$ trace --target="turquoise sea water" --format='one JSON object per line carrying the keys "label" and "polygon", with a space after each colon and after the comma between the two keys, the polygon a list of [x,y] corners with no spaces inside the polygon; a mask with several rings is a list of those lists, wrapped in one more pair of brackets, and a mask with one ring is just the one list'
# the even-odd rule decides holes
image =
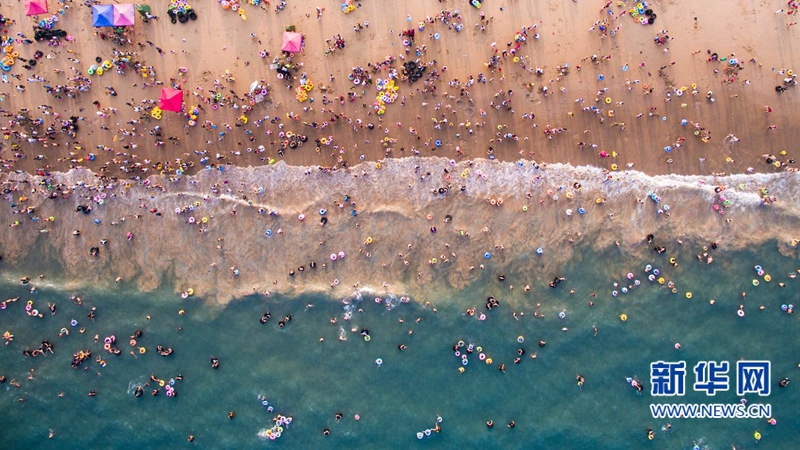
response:
{"label": "turquoise sea water", "polygon": [[[395,302],[390,310],[367,293],[346,322],[343,301],[319,296],[245,298],[223,307],[208,305],[196,298],[182,300],[169,290],[141,293],[123,283],[108,291],[63,292],[56,287],[39,287],[35,295],[13,280],[10,268],[0,289],[3,298],[22,296],[0,313],[0,331],[10,330],[16,338],[0,350],[0,373],[10,380],[0,386],[0,408],[3,412],[0,448],[170,448],[193,445],[205,448],[478,448],[693,448],[754,448],[756,429],[763,435],[759,448],[794,448],[800,434],[797,387],[778,388],[777,380],[797,374],[799,328],[795,316],[781,312],[780,304],[800,304],[796,281],[787,276],[800,267],[797,260],[780,256],[772,243],[750,251],[715,254],[715,264],[698,263],[689,244],[678,254],[679,268],[670,267],[665,256],[654,255],[649,261],[631,261],[612,248],[600,253],[586,251],[559,272],[567,280],[555,289],[537,285],[527,294],[511,279],[500,281],[488,275],[464,291],[434,293],[431,305]],[[772,396],[747,395],[749,403],[770,403],[778,425],[772,427],[762,419],[654,419],[648,410],[649,403],[739,403],[733,388],[712,398],[692,391],[692,368],[698,360],[736,361],[742,359],[772,361]],[[687,395],[677,401],[650,397],[649,363],[658,360],[687,362]],[[175,385],[177,397],[151,396],[149,386],[141,398],[133,397],[131,386],[147,382],[151,373],[163,379],[184,375]],[[494,364],[482,364],[474,352],[464,373],[452,347],[459,340],[480,345]],[[279,413],[294,418],[277,441],[264,440],[257,435]],[[642,267],[650,261],[681,289],[678,295],[647,279]],[[622,282],[631,271],[643,285],[612,298],[612,280]],[[55,355],[24,359],[22,349],[36,348],[44,338],[55,344]],[[145,333],[138,343],[148,348],[146,355],[129,356],[128,336],[138,329]],[[94,355],[78,371],[69,368],[72,353],[90,348]],[[102,338],[115,333],[123,355],[110,356],[102,350]],[[760,263],[773,279],[753,287],[754,265]],[[24,307],[29,298],[45,315],[41,320],[25,316]],[[416,433],[433,427],[440,416],[442,430],[418,441]],[[646,384],[641,396],[624,380],[634,375]],[[500,300],[501,306],[488,312],[483,305],[490,294]],[[487,315],[485,322],[463,314],[470,306]],[[175,354],[163,358],[154,351],[157,344],[171,347]],[[520,346],[527,351],[519,365],[512,363]],[[58,314],[51,317],[45,304],[56,301]],[[258,320],[267,309],[273,316],[265,326]],[[98,307],[94,324],[86,317],[91,306]],[[293,317],[284,329],[277,324],[286,313]],[[213,371],[208,358],[218,356],[221,367]],[[82,308],[70,301],[70,294],[83,297]],[[260,402],[263,395],[275,409],[271,414]],[[71,330],[69,337],[56,337],[62,326]],[[646,428],[657,431],[654,441],[647,441]],[[369,329],[369,343],[359,336],[360,329]],[[104,368],[93,360],[100,354],[108,363]],[[736,317],[740,303],[745,305],[745,318]],[[533,318],[539,302],[545,318]],[[581,388],[575,383],[577,373],[587,380]],[[79,320],[79,327],[69,327],[71,317]],[[26,379],[30,368],[35,369],[33,381]],[[484,422],[492,419],[496,426],[489,430]],[[526,312],[515,320],[513,311]],[[505,362],[506,374],[497,370]]]}

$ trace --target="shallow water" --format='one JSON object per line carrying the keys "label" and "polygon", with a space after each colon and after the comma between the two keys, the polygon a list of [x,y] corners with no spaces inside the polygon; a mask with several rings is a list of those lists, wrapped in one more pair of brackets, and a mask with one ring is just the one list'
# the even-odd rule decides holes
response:
{"label": "shallow water", "polygon": [[[0,386],[0,406],[6,415],[0,448],[133,447],[165,448],[184,444],[189,433],[196,436],[196,445],[218,448],[240,448],[266,445],[288,448],[407,448],[418,445],[441,448],[486,446],[500,448],[629,448],[647,445],[656,448],[708,448],[753,447],[753,431],[760,430],[767,448],[792,448],[800,435],[800,419],[794,406],[799,399],[794,385],[779,390],[776,381],[797,371],[798,327],[795,317],[779,310],[782,303],[798,303],[796,281],[786,276],[800,266],[796,259],[778,255],[774,241],[750,250],[715,252],[716,263],[708,266],[695,260],[692,248],[674,252],[681,266],[672,268],[663,256],[631,257],[615,246],[599,251],[587,249],[556,271],[567,279],[556,290],[539,283],[526,294],[511,276],[502,282],[487,270],[465,289],[441,289],[427,294],[429,302],[394,303],[390,311],[366,292],[347,323],[341,299],[304,295],[294,298],[253,296],[218,307],[196,298],[181,300],[166,288],[143,294],[126,282],[109,288],[74,291],[58,286],[42,287],[34,295],[4,272],[3,297],[23,296],[0,312],[0,328],[16,335],[8,347],[0,347],[0,372],[19,381],[22,387]],[[685,360],[690,368],[699,360],[734,360],[763,359],[772,361],[772,395],[765,400],[749,394],[750,403],[770,402],[779,425],[772,427],[760,419],[652,419],[648,404],[669,402],[649,396],[649,363],[658,360]],[[150,373],[166,380],[180,373],[186,378],[175,383],[178,396],[131,396],[129,385],[147,382]],[[451,346],[459,340],[482,346],[494,365],[481,364],[473,353],[464,374]],[[294,419],[277,441],[265,442],[257,435],[278,412]],[[84,363],[88,370],[70,370],[71,353],[88,348],[108,361],[104,369],[92,360]],[[672,295],[666,287],[647,281],[643,268],[649,261],[677,285],[680,294]],[[36,347],[45,337],[55,344],[55,355],[26,360],[20,353],[25,346]],[[58,302],[58,314],[34,320],[23,313],[27,298],[47,313],[46,302]],[[612,281],[622,282],[631,271],[643,284],[614,299]],[[138,344],[148,347],[146,355],[128,355],[127,336],[137,329],[145,331]],[[101,338],[114,333],[121,342],[122,356],[104,355]],[[760,264],[774,279],[753,287],[753,264]],[[418,441],[415,433],[433,427],[437,416],[442,416],[442,431]],[[637,376],[647,386],[642,396],[624,382],[627,376]],[[712,398],[690,391],[680,402],[712,403]],[[735,391],[717,393],[714,403],[737,403]],[[501,301],[501,307],[487,312],[482,306],[490,294]],[[176,353],[164,358],[153,351],[158,344],[170,345]],[[463,313],[471,306],[488,315],[484,322]],[[74,316],[87,329],[84,335],[67,325]],[[512,364],[519,346],[528,351],[520,365]],[[85,305],[79,308],[68,299],[70,294],[81,294]],[[257,319],[268,309],[274,317],[264,326]],[[285,313],[294,317],[284,329],[276,324]],[[94,324],[85,317],[90,306],[98,307]],[[209,367],[211,354],[221,358],[220,370]],[[261,404],[262,394],[276,410],[269,414]],[[654,442],[647,441],[645,428],[657,430]],[[357,331],[368,328],[372,340],[365,342]],[[55,337],[61,327],[71,328],[69,337]],[[576,373],[587,378],[582,389],[575,384]],[[25,380],[29,368],[36,368],[33,382]],[[745,305],[745,318],[736,317],[739,304]],[[490,418],[497,425],[490,431],[484,423]],[[92,388],[99,393],[94,399],[85,396]],[[339,423],[333,417],[338,410],[345,415]],[[503,426],[512,419],[517,423],[513,430]],[[500,362],[507,364],[505,375],[497,369]],[[48,429],[55,430],[55,439],[47,440]],[[229,410],[237,413],[232,421],[226,417]],[[512,312],[526,312],[515,321]],[[669,421],[671,431],[659,431]],[[546,316],[534,319],[534,310]],[[346,341],[338,341],[342,328]]]}
{"label": "shallow water", "polygon": [[[780,253],[797,257],[800,225],[800,177],[793,173],[722,176],[649,176],[640,172],[606,172],[599,168],[482,160],[457,162],[441,158],[409,158],[386,161],[380,169],[368,162],[347,170],[326,172],[316,167],[275,166],[202,171],[199,175],[168,178],[157,176],[137,182],[102,180],[86,169],[40,177],[13,174],[1,176],[7,191],[0,207],[0,216],[8,226],[0,227],[0,250],[7,261],[23,275],[45,263],[59,268],[49,276],[70,287],[110,286],[115,279],[135,282],[137,288],[149,292],[167,281],[177,293],[192,287],[199,296],[222,303],[260,291],[296,295],[313,292],[345,297],[356,284],[384,293],[407,294],[419,301],[429,300],[430,290],[464,289],[476,282],[481,263],[492,272],[523,276],[515,283],[534,284],[551,279],[559,267],[577,256],[587,247],[600,251],[619,242],[625,255],[643,257],[651,251],[643,237],[653,232],[662,244],[681,239],[688,243],[720,242],[725,250],[738,250],[775,240]],[[76,207],[93,207],[88,215],[76,211]],[[764,205],[762,192],[776,199]],[[90,256],[91,247],[99,249],[99,257]],[[649,192],[661,200],[657,203],[648,198]]]}

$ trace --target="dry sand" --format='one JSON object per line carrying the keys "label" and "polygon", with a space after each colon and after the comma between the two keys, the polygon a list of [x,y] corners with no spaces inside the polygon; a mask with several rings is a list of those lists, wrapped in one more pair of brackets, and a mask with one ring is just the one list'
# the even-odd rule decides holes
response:
{"label": "dry sand", "polygon": [[[64,84],[72,66],[84,74],[96,55],[108,60],[114,46],[93,34],[89,9],[75,1],[57,25],[75,36],[74,41],[61,48],[17,44],[18,51],[29,59],[36,48],[54,57],[43,59],[30,73],[17,64],[11,73],[19,73],[28,90],[21,94],[14,89],[15,82],[2,85],[4,111],[15,112],[26,107],[48,124],[53,116],[43,116],[36,105],[50,104],[64,117],[74,113],[87,118],[74,143],[60,138],[61,146],[46,148],[13,138],[3,142],[2,157],[11,168],[30,171],[45,166],[58,170],[81,164],[97,171],[109,158],[101,154],[96,161],[69,164],[69,151],[83,156],[100,145],[156,162],[173,160],[198,161],[194,149],[227,155],[227,162],[239,165],[263,165],[261,158],[277,158],[277,124],[254,128],[257,117],[281,116],[288,130],[305,133],[312,139],[332,135],[345,154],[326,146],[318,155],[310,145],[286,153],[289,164],[337,166],[336,155],[353,165],[363,153],[371,160],[382,158],[386,149],[377,144],[385,135],[379,130],[354,132],[343,120],[320,133],[299,123],[329,120],[330,113],[322,114],[321,93],[317,87],[310,93],[316,102],[300,104],[258,54],[263,49],[278,55],[284,25],[294,24],[306,37],[305,53],[296,58],[316,86],[329,85],[331,95],[346,94],[354,87],[345,77],[351,67],[405,54],[399,32],[444,9],[460,10],[465,27],[459,34],[438,21],[417,34],[416,45],[428,45],[422,61],[436,60],[441,73],[435,95],[418,93],[423,83],[400,83],[400,95],[408,96],[405,106],[390,104],[382,123],[396,140],[390,156],[411,156],[415,146],[423,157],[431,154],[457,158],[456,145],[469,157],[486,157],[489,145],[499,159],[534,158],[539,161],[624,167],[629,163],[648,173],[685,173],[742,172],[748,167],[772,171],[758,156],[786,150],[791,158],[796,149],[792,137],[797,116],[795,88],[778,95],[774,89],[784,77],[775,72],[794,68],[798,41],[794,15],[775,14],[786,2],[721,2],[653,1],[650,5],[659,16],[654,26],[641,26],[625,15],[610,25],[621,27],[614,37],[601,38],[598,31],[588,31],[594,22],[610,16],[600,10],[605,1],[486,1],[481,11],[493,19],[484,32],[474,30],[480,13],[465,1],[383,2],[365,1],[351,14],[342,13],[336,1],[289,1],[285,10],[275,13],[275,6],[247,7],[247,21],[214,2],[194,4],[199,20],[171,25],[166,14],[166,1],[150,2],[160,20],[144,25],[138,16],[133,39],[152,42],[166,53],[159,56],[154,47],[131,45],[120,50],[138,51],[140,60],[155,67],[159,81],[175,77],[187,93],[186,107],[197,103],[190,93],[199,85],[208,91],[228,68],[237,82],[225,85],[242,96],[253,80],[264,79],[272,86],[271,103],[258,105],[248,116],[256,141],[251,143],[239,128],[217,142],[217,130],[205,131],[198,126],[184,131],[185,117],[167,112],[164,119],[136,125],[139,137],[125,137],[119,130],[133,128],[125,122],[138,117],[125,102],[159,98],[160,87],[141,88],[143,80],[134,73],[95,75],[93,89],[74,100],[57,100],[44,92],[43,83],[25,83],[25,77],[37,72],[50,85]],[[490,44],[495,41],[502,50],[522,27],[536,24],[518,53],[546,72],[538,78],[508,59],[501,62],[503,72],[491,74],[484,65],[493,54]],[[378,125],[378,117],[369,114],[376,90],[371,86],[358,101],[331,105],[335,112]],[[707,49],[726,57],[735,54],[745,68],[733,84],[722,84],[723,63],[707,63]],[[444,112],[451,123],[480,122],[479,109],[487,110],[486,125],[469,136],[462,127],[433,130],[431,118]],[[0,5],[0,12],[17,21],[7,32],[30,34],[34,19],[23,17],[22,2]],[[471,86],[472,105],[447,83],[456,78],[462,82],[481,72],[495,81]],[[214,112],[207,104],[198,122],[209,120],[219,125],[235,123],[241,112],[226,107]],[[513,90],[513,113],[490,109],[495,92]],[[695,121],[712,132],[710,142],[703,143],[679,124],[682,118]],[[181,142],[158,147],[147,133],[156,123]],[[696,82],[699,93],[665,101],[665,93]],[[340,32],[347,47],[325,57],[326,39]],[[501,132],[519,135],[519,141],[492,142],[499,124],[509,126]],[[118,114],[105,118],[96,117],[95,99],[104,107],[118,108]],[[672,39],[666,46],[657,46],[652,39],[663,28]],[[550,140],[542,133],[546,125],[568,129]],[[667,155],[663,148],[686,136],[683,147]],[[444,141],[438,151],[420,144],[427,139]],[[568,62],[570,74],[559,78],[555,67]],[[25,160],[15,158],[9,144],[17,142]],[[593,67],[587,56],[612,56]],[[603,109],[600,115],[580,111],[591,104]],[[265,155],[248,154],[246,148],[267,147]],[[352,25],[369,20],[369,27],[356,34]],[[112,85],[120,95],[111,98],[102,91]],[[732,146],[725,136],[733,132],[741,141]],[[597,156],[602,151],[619,153],[616,159]],[[316,19],[315,6],[326,7],[321,20]],[[536,90],[541,85],[550,88],[547,98]],[[288,111],[299,115],[300,121],[286,120]],[[420,141],[408,131],[410,126],[419,129]],[[616,17],[627,8],[611,5]],[[714,91],[714,104],[704,97],[708,90]],[[131,142],[139,145],[133,152],[122,147]],[[641,85],[653,86],[653,93],[647,96]],[[598,89],[609,88],[596,104]],[[627,91],[625,81],[641,80]],[[452,108],[435,112],[437,102]],[[522,119],[526,112],[534,112],[535,120]],[[579,150],[578,142],[598,145]],[[436,31],[442,35],[439,41],[427,37]],[[614,101],[610,106],[601,101],[606,95]],[[52,71],[58,67],[67,71],[59,76]],[[47,156],[42,162],[32,158],[39,154]],[[189,70],[184,76],[177,71],[182,66]],[[315,111],[303,112],[303,106],[313,106]],[[658,117],[647,117],[654,106]],[[82,63],[66,61],[72,55]],[[533,81],[532,92],[524,87]],[[573,102],[584,97],[584,105]]]}

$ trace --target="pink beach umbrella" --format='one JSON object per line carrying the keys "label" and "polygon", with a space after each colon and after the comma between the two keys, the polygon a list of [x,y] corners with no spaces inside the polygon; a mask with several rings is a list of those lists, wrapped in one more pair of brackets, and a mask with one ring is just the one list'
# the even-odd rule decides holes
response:
{"label": "pink beach umbrella", "polygon": [[25,0],[25,4],[26,16],[31,16],[36,15],[43,14],[48,12],[47,4],[47,0]]}
{"label": "pink beach umbrella", "polygon": [[183,99],[183,91],[167,88],[162,88],[160,97],[159,106],[161,109],[166,111],[181,112]]}
{"label": "pink beach umbrella", "polygon": [[301,50],[303,37],[301,33],[292,32],[286,31],[283,35],[282,51],[296,53]]}
{"label": "pink beach umbrella", "polygon": [[135,22],[135,8],[133,4],[121,4],[119,5],[114,5],[113,10],[113,26],[133,26]]}

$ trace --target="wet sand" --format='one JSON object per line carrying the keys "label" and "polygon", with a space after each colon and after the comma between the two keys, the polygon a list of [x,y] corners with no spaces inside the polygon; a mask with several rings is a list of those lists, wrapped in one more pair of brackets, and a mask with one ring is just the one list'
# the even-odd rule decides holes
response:
{"label": "wet sand", "polygon": [[[118,50],[138,52],[137,60],[154,67],[157,79],[169,86],[171,77],[186,91],[185,106],[203,105],[196,127],[185,128],[187,121],[181,114],[166,112],[162,120],[125,124],[140,115],[124,103],[158,98],[160,85],[142,89],[145,80],[127,68],[125,76],[112,73],[92,77],[93,87],[74,99],[56,100],[44,91],[43,85],[67,84],[71,66],[83,75],[96,56],[109,60],[115,45],[92,34],[91,21],[88,8],[74,3],[57,25],[76,37],[64,47],[16,44],[22,56],[30,58],[34,50],[49,50],[32,72],[15,66],[27,88],[23,94],[14,89],[15,82],[3,85],[3,110],[12,113],[28,107],[31,117],[45,119],[40,132],[53,120],[35,107],[49,104],[64,118],[74,114],[85,118],[74,141],[60,135],[45,148],[14,133],[32,131],[13,125],[11,138],[3,143],[4,170],[63,170],[78,165],[128,177],[116,168],[139,163],[154,170],[159,162],[199,163],[201,151],[207,151],[212,163],[248,166],[279,159],[277,133],[289,130],[310,136],[308,145],[284,153],[289,164],[335,166],[356,164],[362,154],[368,161],[390,156],[434,155],[457,158],[486,157],[491,145],[494,157],[504,160],[528,159],[622,168],[629,164],[650,174],[744,172],[748,167],[767,172],[779,170],[763,162],[759,155],[787,150],[786,161],[794,155],[793,126],[797,93],[791,88],[779,95],[774,89],[795,65],[795,15],[774,13],[784,3],[712,2],[699,5],[692,2],[658,1],[649,5],[658,15],[655,25],[641,26],[622,12],[629,8],[612,5],[613,17],[600,9],[606,2],[553,0],[548,2],[488,2],[481,10],[490,21],[481,33],[479,11],[465,3],[428,1],[413,5],[365,2],[351,14],[343,14],[336,3],[290,2],[284,11],[246,6],[248,21],[214,3],[193,5],[199,18],[186,24],[169,24],[164,1],[152,5],[160,20],[145,24],[137,17],[132,44]],[[401,100],[388,106],[382,121],[371,111],[376,88],[358,89],[345,77],[353,66],[383,61],[387,56],[417,58],[413,50],[406,55],[399,32],[443,11],[459,9],[464,27],[459,33],[441,22],[428,24],[413,43],[427,46],[419,60],[437,64],[436,94],[422,92],[423,82],[399,82]],[[291,23],[306,36],[305,52],[293,59],[316,85],[310,94],[316,102],[300,104],[268,65],[279,52],[283,27]],[[215,111],[192,93],[208,97],[215,79],[241,98],[253,80],[264,80],[272,87],[269,101],[255,106],[246,125],[234,128],[241,113],[230,105],[247,103],[235,98]],[[523,26],[534,26],[517,54],[530,70],[540,66],[545,73],[539,78],[503,56],[494,74],[485,65],[493,55],[492,42],[502,51]],[[332,114],[320,112],[323,107],[377,128],[356,131],[342,118],[321,132],[301,123],[329,121]],[[709,51],[727,58],[734,54],[743,68],[731,84],[723,83],[725,62],[708,63]],[[0,11],[18,22],[7,32],[31,34],[32,18],[24,18],[22,9],[5,5]],[[494,81],[472,85],[469,99],[448,83],[457,78],[463,84],[480,73]],[[353,92],[360,96],[355,101],[322,105],[321,85],[329,86],[328,98]],[[491,108],[495,93],[511,91],[513,112]],[[679,126],[683,118],[712,132],[707,144],[692,135],[692,127]],[[326,40],[339,32],[347,46],[325,57]],[[602,38],[592,23],[609,17],[611,29],[622,26],[614,35]],[[156,124],[162,127],[165,146],[154,146],[155,138],[147,134]],[[93,102],[119,110],[107,118],[98,117]],[[311,141],[333,135],[334,143],[315,152]],[[255,128],[255,121],[266,116],[280,118],[285,125],[270,123]],[[660,47],[652,40],[661,29],[672,39]],[[542,132],[547,126],[568,129],[550,139]],[[455,126],[434,129],[432,120],[444,117]],[[497,141],[498,126],[519,138]],[[25,83],[34,72],[47,79],[47,83]],[[681,137],[687,138],[679,150],[663,152]],[[559,77],[557,65],[570,64],[570,74]],[[200,129],[206,119],[219,126],[214,130]],[[102,91],[112,85],[119,95],[111,98]],[[217,135],[227,124],[233,127],[221,141]],[[352,26],[366,21],[370,26],[357,33]],[[325,7],[321,20],[316,19],[315,6]],[[676,97],[675,88],[690,88],[681,98]],[[379,142],[387,136],[397,141],[382,147]],[[98,155],[94,161],[79,160],[91,152]],[[458,124],[471,122],[474,135]],[[236,82],[224,82],[226,68]],[[243,128],[253,132],[254,142],[249,142]],[[733,133],[740,141],[734,145],[726,135]],[[247,153],[263,144],[265,153]],[[374,79],[388,76],[385,69],[373,75]],[[550,89],[546,97],[537,90],[544,85]],[[289,112],[300,117],[296,122],[285,117]],[[596,105],[598,114],[581,110]],[[618,157],[600,158],[601,150]],[[697,84],[697,95],[691,95],[691,84]],[[260,51],[267,50],[271,56],[261,59]],[[597,65],[586,59],[598,55]],[[705,97],[713,90],[713,104]],[[419,140],[408,128],[418,129]],[[534,120],[522,118],[532,111]]]}

